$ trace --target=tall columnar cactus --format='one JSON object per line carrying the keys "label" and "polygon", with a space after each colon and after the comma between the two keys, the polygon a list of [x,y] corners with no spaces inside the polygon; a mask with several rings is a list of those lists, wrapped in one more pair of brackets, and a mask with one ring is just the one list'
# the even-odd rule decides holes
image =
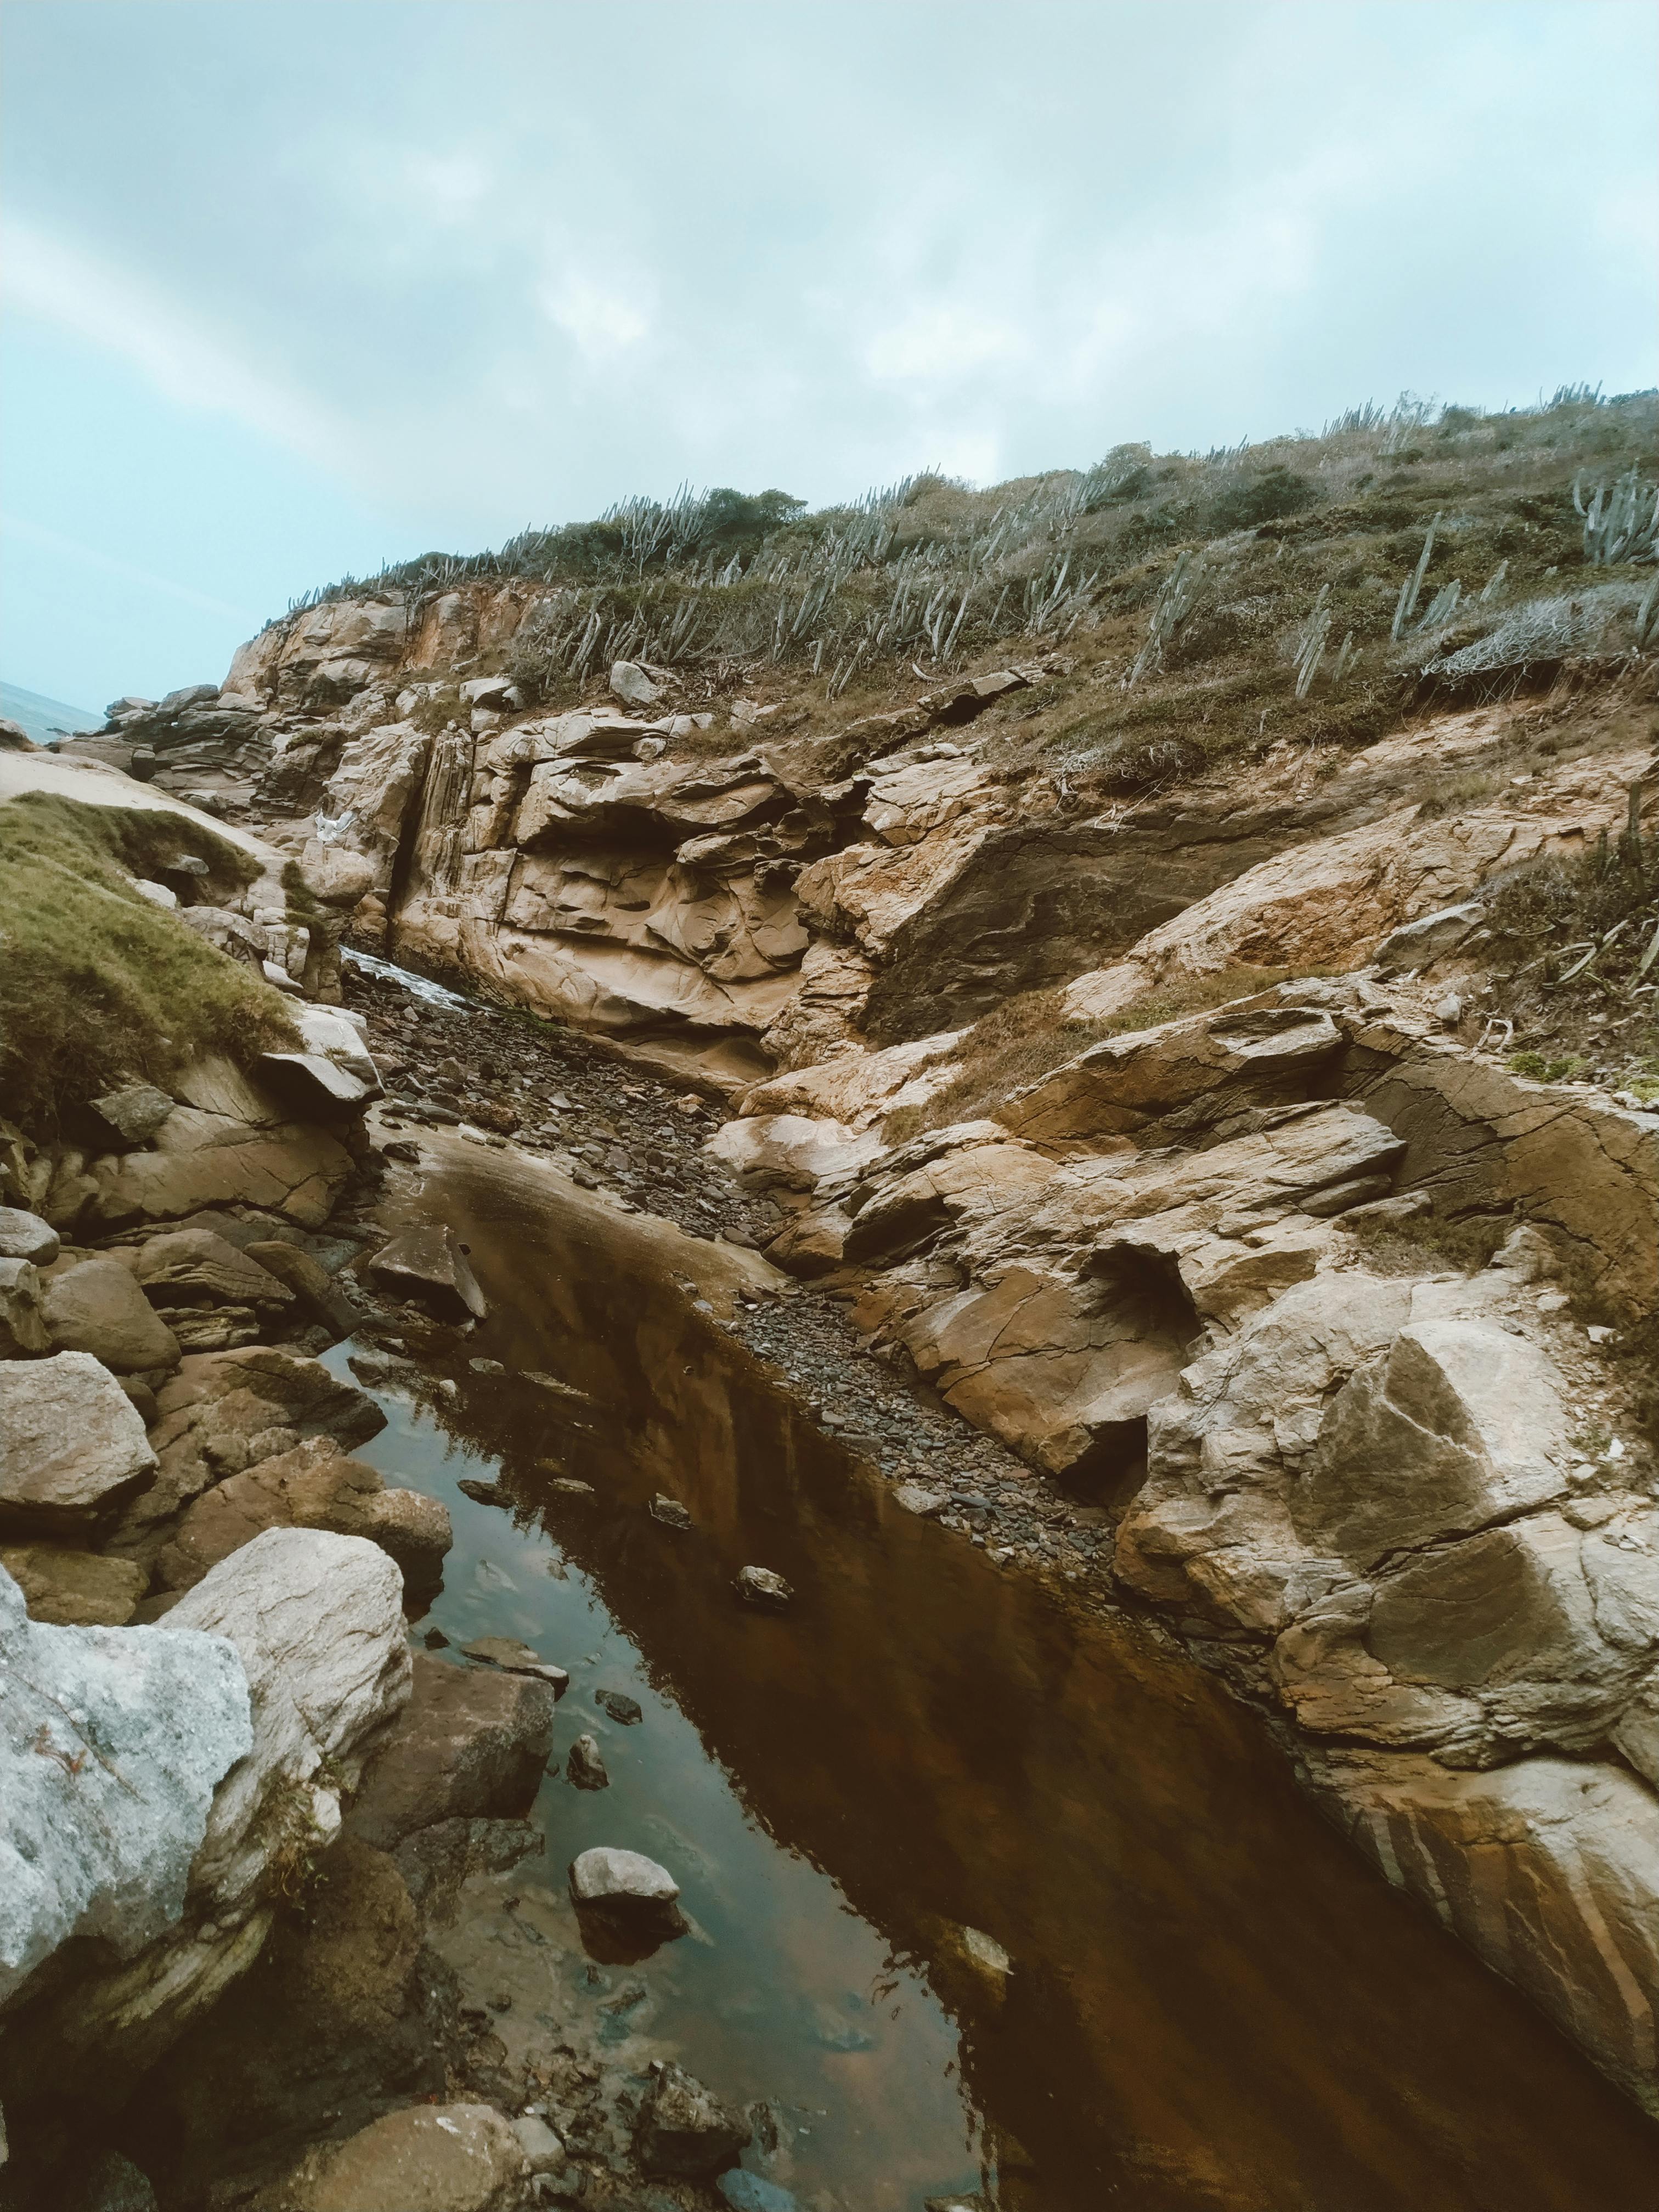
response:
{"label": "tall columnar cactus", "polygon": [[1659,558],[1659,487],[1645,482],[1634,466],[1611,486],[1597,486],[1586,506],[1581,477],[1574,479],[1573,505],[1583,521],[1583,541],[1585,561],[1593,566]]}

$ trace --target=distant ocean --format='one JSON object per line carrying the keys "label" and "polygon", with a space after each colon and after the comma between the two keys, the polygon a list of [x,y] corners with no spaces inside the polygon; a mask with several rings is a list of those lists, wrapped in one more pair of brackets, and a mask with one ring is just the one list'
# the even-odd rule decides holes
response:
{"label": "distant ocean", "polygon": [[37,743],[45,743],[54,731],[73,732],[103,727],[104,715],[66,704],[0,680],[0,715],[20,723]]}

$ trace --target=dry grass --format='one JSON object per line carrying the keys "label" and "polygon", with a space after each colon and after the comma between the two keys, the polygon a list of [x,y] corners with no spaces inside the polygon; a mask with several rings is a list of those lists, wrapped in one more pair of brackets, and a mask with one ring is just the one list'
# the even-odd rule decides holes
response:
{"label": "dry grass", "polygon": [[0,807],[0,878],[5,889],[0,922],[0,1110],[33,1135],[53,1137],[89,1099],[132,1077],[162,1082],[192,1056],[216,1049],[245,1064],[261,1051],[297,1038],[284,999],[249,968],[222,954],[134,889],[131,876],[155,877],[187,852],[209,858],[215,872],[246,883],[258,870],[247,854],[182,817],[161,810],[117,810],[35,793]]}

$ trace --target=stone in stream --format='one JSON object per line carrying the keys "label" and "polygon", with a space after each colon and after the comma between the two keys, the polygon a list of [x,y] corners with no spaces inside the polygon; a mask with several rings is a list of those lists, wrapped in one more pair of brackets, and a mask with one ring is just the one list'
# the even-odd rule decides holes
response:
{"label": "stone in stream", "polygon": [[679,1887],[667,1870],[642,1854],[615,1847],[594,1847],[582,1852],[569,1864],[568,1880],[585,1948],[594,1956],[610,1963],[635,1963],[647,1956],[662,1943],[684,1935],[689,1925],[678,1905]]}
{"label": "stone in stream", "polygon": [[370,1765],[347,1818],[347,1829],[380,1850],[392,1850],[404,1837],[441,1820],[459,1818],[517,1819],[532,1804],[551,1751],[556,1702],[550,1686],[542,1680],[486,1668],[461,1668],[420,1653],[413,1660],[413,1695]]}
{"label": "stone in stream", "polygon": [[475,1478],[461,1478],[456,1486],[462,1494],[475,1502],[489,1505],[499,1505],[507,1503],[507,1492],[500,1483]]}
{"label": "stone in stream", "polygon": [[610,1779],[597,1740],[592,1734],[585,1733],[574,1739],[568,1758],[565,1771],[567,1781],[580,1790],[592,1791],[608,1787]]}
{"label": "stone in stream", "polygon": [[739,1571],[732,1584],[736,1594],[742,1601],[755,1608],[775,1612],[786,1611],[793,1603],[794,1591],[784,1577],[771,1570],[753,1565],[745,1565]]}
{"label": "stone in stream", "polygon": [[563,1697],[571,1680],[567,1671],[542,1659],[533,1648],[518,1639],[488,1635],[461,1646],[464,1656],[476,1662],[509,1673],[531,1676],[548,1682],[553,1688],[556,1698]]}
{"label": "stone in stream", "polygon": [[592,1497],[595,1495],[594,1486],[575,1478],[562,1477],[552,1480],[548,1486],[553,1491],[562,1495],[576,1497]]}
{"label": "stone in stream", "polygon": [[485,1318],[489,1305],[467,1262],[465,1251],[444,1224],[416,1224],[400,1232],[368,1261],[369,1272],[387,1288],[401,1297],[416,1298],[432,1306],[446,1319]]}
{"label": "stone in stream", "polygon": [[638,1701],[627,1694],[607,1689],[602,1689],[595,1692],[595,1701],[612,1720],[622,1725],[628,1726],[638,1724],[643,1718],[642,1708]]}
{"label": "stone in stream", "polygon": [[727,2108],[702,2083],[672,2063],[655,2063],[655,2076],[635,2123],[633,2141],[636,2157],[646,2172],[660,2178],[708,2179],[729,2168],[753,2136],[747,2122]]}
{"label": "stone in stream", "polygon": [[652,1517],[661,1524],[680,1530],[690,1530],[694,1525],[691,1515],[682,1503],[663,1493],[659,1493],[652,1498],[648,1510]]}

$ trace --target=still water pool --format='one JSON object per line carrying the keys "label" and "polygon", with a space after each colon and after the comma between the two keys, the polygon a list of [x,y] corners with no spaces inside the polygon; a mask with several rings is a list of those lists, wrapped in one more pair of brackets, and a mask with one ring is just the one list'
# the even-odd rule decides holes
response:
{"label": "still water pool", "polygon": [[[731,2104],[771,2100],[782,2124],[772,2174],[818,2212],[920,2212],[927,2197],[969,2187],[1024,2212],[1648,2212],[1659,2204],[1659,2135],[1534,2012],[1382,1882],[1304,1800],[1254,1717],[1133,1621],[1085,1619],[955,1537],[894,1507],[884,1485],[813,1426],[679,1286],[638,1225],[508,1160],[454,1143],[394,1201],[393,1218],[444,1218],[468,1244],[492,1313],[447,1367],[453,1395],[382,1396],[391,1424],[362,1455],[450,1506],[457,1540],[429,1619],[456,1644],[487,1632],[520,1637],[570,1671],[556,1756],[582,1730],[599,1737],[612,1784],[589,1795],[550,1773],[536,1806],[549,1850],[514,1878],[559,1889],[570,1857],[599,1843],[644,1850],[678,1876],[693,1931],[630,1972],[638,2018]],[[799,1593],[787,1618],[746,1612],[730,1587],[744,1563],[778,1569]],[[962,1931],[983,1930],[1013,1961],[1006,1978],[975,1965]],[[663,1491],[690,1510],[690,1531],[661,1526],[645,1509]],[[643,1720],[621,1727],[595,1701],[602,1689],[636,1698]],[[514,1510],[466,1498],[464,1477],[502,1480]],[[523,1379],[543,1370],[586,1395],[562,1398]],[[562,1475],[592,1485],[592,1499],[554,1490]]]}

